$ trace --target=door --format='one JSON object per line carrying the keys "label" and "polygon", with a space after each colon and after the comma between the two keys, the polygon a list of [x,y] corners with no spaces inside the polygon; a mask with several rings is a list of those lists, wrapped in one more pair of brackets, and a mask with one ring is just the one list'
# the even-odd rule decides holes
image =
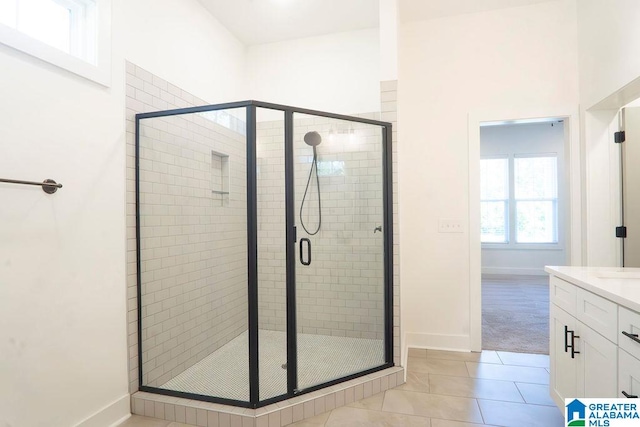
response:
{"label": "door", "polygon": [[593,330],[577,320],[576,333],[581,338],[576,338],[576,344],[579,349],[580,353],[576,358],[578,372],[577,393],[576,397],[594,398],[599,397],[614,397],[618,395],[617,388],[617,346]]}
{"label": "door", "polygon": [[640,170],[637,166],[640,159],[640,107],[624,108],[625,142],[621,143],[622,149],[622,223],[627,229],[627,236],[623,241],[623,267],[640,267]]}
{"label": "door", "polygon": [[618,358],[618,397],[623,398],[634,398],[640,395],[640,361],[625,351],[620,348]]}
{"label": "door", "polygon": [[295,295],[295,350],[297,361],[295,372],[296,390],[304,390],[384,365],[386,360],[385,345],[385,306],[388,297],[385,293],[385,243],[385,209],[384,126],[305,114],[293,113],[292,157],[287,166],[293,170],[293,219],[295,226],[295,282],[293,291]]}
{"label": "door", "polygon": [[575,334],[576,320],[562,309],[558,308],[555,304],[551,304],[551,330],[550,353],[551,357],[550,366],[550,384],[551,396],[560,408],[564,408],[564,398],[577,397],[577,365],[575,357],[580,356],[576,353],[572,359],[571,347],[571,330]]}

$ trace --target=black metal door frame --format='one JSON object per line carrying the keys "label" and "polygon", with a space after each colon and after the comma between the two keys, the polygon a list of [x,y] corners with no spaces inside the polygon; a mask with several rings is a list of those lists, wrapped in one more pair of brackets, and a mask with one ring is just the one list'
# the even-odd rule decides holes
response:
{"label": "black metal door frame", "polygon": [[284,112],[285,116],[285,200],[286,222],[286,283],[287,339],[287,394],[292,397],[297,391],[298,364],[297,351],[296,273],[295,246],[297,238],[295,224],[295,200],[293,138],[293,111],[289,110]]}
{"label": "black metal door frame", "polygon": [[[251,100],[246,101],[136,114],[135,156],[137,281],[139,390],[171,396],[251,408],[257,408],[373,373],[393,366],[393,232],[392,125],[386,122]],[[140,120],[159,117],[238,108],[246,108],[246,153],[248,282],[248,313],[250,401],[244,401],[163,389],[143,385],[141,278],[139,164]],[[297,340],[295,250],[296,239],[295,218],[294,153],[293,147],[294,127],[294,113],[344,120],[380,126],[382,134],[384,269],[384,345],[385,363],[377,367],[301,390],[297,386],[298,361],[297,356]],[[285,138],[284,142],[285,160],[286,275],[287,363],[287,393],[260,401],[259,390],[259,340],[257,225],[257,160],[256,153],[257,143],[256,120],[257,107],[284,112]]]}

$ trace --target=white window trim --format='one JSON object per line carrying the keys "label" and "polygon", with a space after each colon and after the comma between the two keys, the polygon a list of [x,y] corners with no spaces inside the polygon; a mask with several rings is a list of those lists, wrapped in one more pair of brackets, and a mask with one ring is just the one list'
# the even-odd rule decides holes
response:
{"label": "white window trim", "polygon": [[96,4],[98,21],[97,41],[96,45],[97,51],[97,66],[72,55],[48,45],[4,24],[0,24],[0,43],[58,67],[107,87],[111,85],[111,0],[98,0]]}

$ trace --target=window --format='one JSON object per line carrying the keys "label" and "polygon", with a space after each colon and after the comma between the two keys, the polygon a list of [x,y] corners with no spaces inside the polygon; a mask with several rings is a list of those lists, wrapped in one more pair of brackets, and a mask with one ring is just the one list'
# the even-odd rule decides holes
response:
{"label": "window", "polygon": [[509,181],[509,163],[507,158],[481,159],[481,242],[508,243]]}
{"label": "window", "polygon": [[327,161],[318,160],[317,162],[318,176],[345,176],[345,162],[337,160],[325,160]]}
{"label": "window", "polygon": [[537,243],[554,244],[558,242],[558,181],[557,158],[554,154],[536,155],[481,159],[481,243],[505,243],[514,242],[518,244]]}
{"label": "window", "polygon": [[516,233],[516,243],[557,243],[557,158],[553,155],[543,157],[515,157],[514,162]]}
{"label": "window", "polygon": [[110,66],[109,0],[0,0],[0,42],[14,48],[70,71],[108,86]]}

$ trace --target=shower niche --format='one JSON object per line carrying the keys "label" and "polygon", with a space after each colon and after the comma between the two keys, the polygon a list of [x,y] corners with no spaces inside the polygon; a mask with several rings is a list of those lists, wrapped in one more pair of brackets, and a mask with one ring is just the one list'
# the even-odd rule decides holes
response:
{"label": "shower niche", "polygon": [[391,123],[254,101],[242,102],[136,114],[136,204],[139,382],[142,391],[251,408],[257,408],[393,366],[392,277]]}
{"label": "shower niche", "polygon": [[212,160],[211,158],[212,172],[212,194],[218,196],[227,196],[230,194],[229,189],[229,155],[211,150]]}

